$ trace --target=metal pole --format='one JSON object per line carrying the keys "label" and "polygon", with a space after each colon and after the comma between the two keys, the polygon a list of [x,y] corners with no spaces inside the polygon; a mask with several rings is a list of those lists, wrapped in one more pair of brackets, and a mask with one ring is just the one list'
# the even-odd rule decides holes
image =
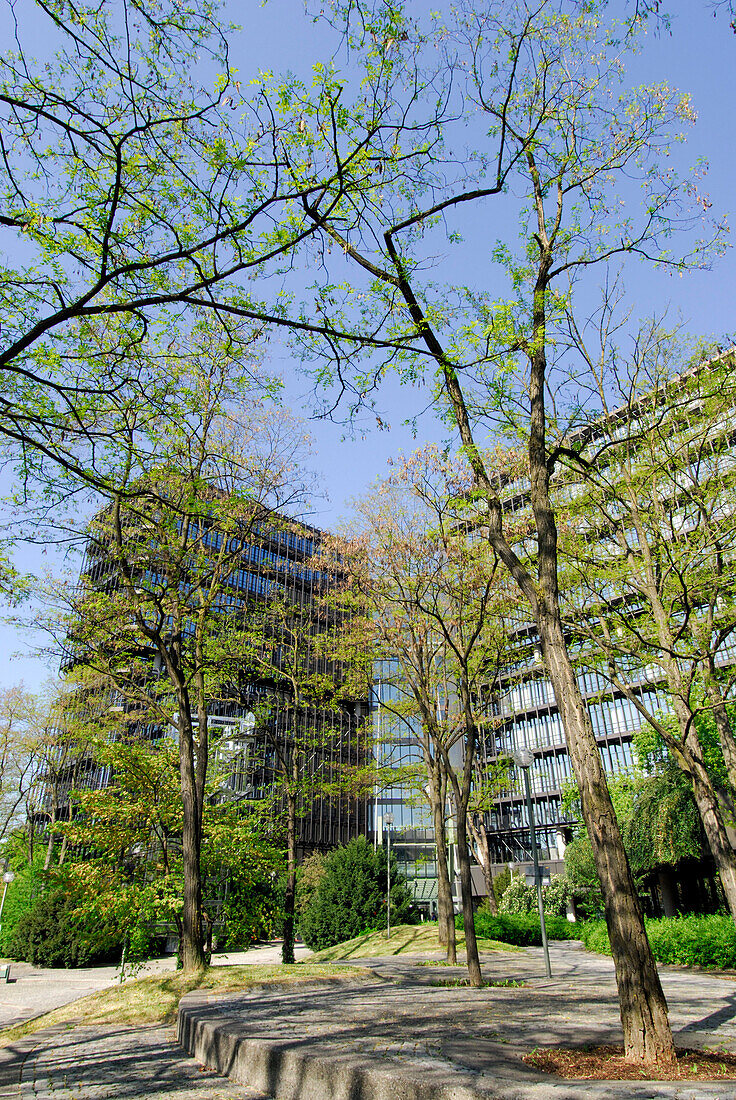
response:
{"label": "metal pole", "polygon": [[[374,757],[377,767],[380,761],[381,747],[381,735],[382,731],[381,718],[381,704],[382,700],[381,691],[381,680],[379,679],[377,683],[376,694],[376,712]],[[377,851],[378,843],[378,784],[377,782],[374,791],[374,817],[373,822],[374,840],[373,842],[374,852]]]}
{"label": "metal pole", "polygon": [[387,939],[390,939],[391,931],[390,902],[390,891],[391,887],[390,870],[390,823],[387,826]]}
{"label": "metal pole", "polygon": [[529,775],[529,767],[523,767],[526,797],[531,843],[535,882],[536,886],[543,949],[544,953],[546,974],[548,978],[552,976],[550,963],[549,950],[547,938],[542,891],[541,875],[539,866],[535,824]]}

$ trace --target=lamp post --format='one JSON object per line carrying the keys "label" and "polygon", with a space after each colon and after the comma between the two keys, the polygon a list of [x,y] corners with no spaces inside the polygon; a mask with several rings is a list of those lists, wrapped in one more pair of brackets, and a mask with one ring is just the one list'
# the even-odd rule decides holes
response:
{"label": "lamp post", "polygon": [[2,897],[0,901],[0,931],[2,926],[2,914],[8,887],[10,883],[14,881],[15,876],[12,871],[6,871],[3,876],[4,887]]}
{"label": "lamp post", "polygon": [[390,891],[391,887],[390,868],[390,827],[393,823],[395,816],[391,813],[385,813],[383,816],[383,821],[386,827],[387,837],[387,939],[390,939],[391,931],[390,902]]}
{"label": "lamp post", "polygon": [[514,764],[523,771],[524,776],[526,800],[530,833],[534,874],[536,888],[546,972],[547,977],[552,977],[543,902],[541,876],[540,872],[536,839],[536,832],[529,775],[530,768],[534,760],[534,754],[529,748],[522,748],[513,753]]}

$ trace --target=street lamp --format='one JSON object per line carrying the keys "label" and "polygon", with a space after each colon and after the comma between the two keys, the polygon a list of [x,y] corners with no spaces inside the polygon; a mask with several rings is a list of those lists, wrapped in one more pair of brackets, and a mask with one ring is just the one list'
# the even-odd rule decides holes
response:
{"label": "street lamp", "polygon": [[390,890],[391,886],[390,871],[390,827],[394,821],[394,815],[391,813],[385,813],[383,816],[383,821],[386,827],[387,837],[387,939],[390,939],[391,931],[390,906]]}
{"label": "street lamp", "polygon": [[3,876],[4,887],[2,897],[0,901],[0,931],[2,924],[2,914],[8,887],[9,884],[14,881],[15,875],[12,871],[6,871]]}
{"label": "street lamp", "polygon": [[536,831],[530,785],[529,772],[534,759],[534,753],[528,748],[517,749],[513,754],[513,761],[523,772],[524,776],[526,800],[530,833],[535,884],[536,888],[546,972],[547,977],[552,977],[551,970],[543,902],[541,876],[540,872],[536,839]]}

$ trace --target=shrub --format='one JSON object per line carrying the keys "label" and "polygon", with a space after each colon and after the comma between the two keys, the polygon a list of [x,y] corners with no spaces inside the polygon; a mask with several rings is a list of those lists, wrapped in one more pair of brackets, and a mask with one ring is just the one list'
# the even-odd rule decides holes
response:
{"label": "shrub", "polygon": [[119,934],[98,922],[86,922],[78,913],[76,899],[57,888],[37,900],[31,909],[18,919],[8,944],[8,956],[37,966],[70,968],[90,966],[120,961],[122,946]]}
{"label": "shrub", "polygon": [[[387,862],[385,850],[375,849],[363,836],[326,856],[322,875],[299,921],[299,930],[307,945],[316,950],[336,944],[385,925],[386,917]],[[392,852],[391,869],[391,924],[416,923],[420,915],[413,905],[411,897],[398,870]]]}
{"label": "shrub", "polygon": [[[645,921],[648,936],[655,959],[664,964],[736,969],[736,926],[732,918],[726,915],[690,915],[671,918],[649,919]],[[590,921],[582,925],[580,937],[589,950],[610,955],[611,951],[605,921]]]}
{"label": "shrub", "polygon": [[503,895],[511,882],[512,876],[508,868],[504,868],[501,872],[493,878],[493,890],[497,906],[500,905]]}
{"label": "shrub", "polygon": [[513,876],[500,901],[499,914],[526,914],[532,911],[537,905],[535,888],[527,884],[522,876]]}
{"label": "shrub", "polygon": [[552,875],[549,884],[543,887],[543,897],[545,914],[565,916],[568,902],[572,901],[576,894],[575,887],[566,875]]}
{"label": "shrub", "polygon": [[[2,923],[0,931],[0,954],[9,956],[9,948],[15,928],[18,922],[33,906],[35,897],[39,891],[39,885],[43,877],[36,867],[26,867],[16,873],[15,880],[9,885],[2,913]],[[2,886],[0,886],[0,896],[2,893]]]}
{"label": "shrub", "polygon": [[[524,914],[513,914],[505,913],[494,916],[487,911],[479,910],[474,917],[477,936],[520,946],[537,946],[542,944],[540,921],[538,915],[532,913]],[[553,940],[568,940],[580,938],[580,925],[550,914],[545,921],[548,939]],[[461,917],[458,916],[456,923],[461,928]]]}
{"label": "shrub", "polygon": [[[538,906],[536,888],[527,884],[523,878],[516,876],[511,879],[501,898],[499,905],[499,914],[522,914],[535,912]],[[542,891],[545,915],[565,915],[567,902],[576,895],[575,885],[564,875],[554,875]]]}
{"label": "shrub", "polygon": [[324,874],[326,855],[322,853],[316,852],[306,858],[298,871],[296,905],[296,910],[298,914],[304,913],[308,907],[319,883]]}

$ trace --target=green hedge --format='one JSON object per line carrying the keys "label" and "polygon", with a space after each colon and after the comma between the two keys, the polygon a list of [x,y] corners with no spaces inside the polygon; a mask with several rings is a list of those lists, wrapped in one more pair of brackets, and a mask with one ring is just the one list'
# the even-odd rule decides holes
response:
{"label": "green hedge", "polygon": [[58,968],[86,967],[120,962],[122,944],[115,930],[90,921],[84,922],[75,917],[76,901],[58,888],[37,899],[31,908],[18,919],[7,945],[7,956],[38,966]]}
{"label": "green hedge", "polygon": [[[376,851],[366,837],[359,837],[326,855],[321,876],[299,920],[299,930],[306,944],[314,950],[320,950],[384,926],[387,919],[387,854],[381,846]],[[420,917],[398,868],[394,851],[391,855],[391,924],[418,923]]]}
{"label": "green hedge", "polygon": [[[655,959],[664,964],[736,969],[736,925],[729,915],[690,915],[671,918],[646,919],[647,933]],[[589,921],[579,926],[579,936],[589,950],[610,955],[611,949],[604,921]]]}
{"label": "green hedge", "polygon": [[[477,936],[520,946],[541,945],[541,931],[539,917],[535,914],[501,914],[494,916],[486,911],[480,911],[475,914],[475,927]],[[580,939],[580,925],[558,916],[546,915],[546,925],[548,940],[565,940]],[[462,917],[458,916],[455,921],[458,928],[462,930]]]}

